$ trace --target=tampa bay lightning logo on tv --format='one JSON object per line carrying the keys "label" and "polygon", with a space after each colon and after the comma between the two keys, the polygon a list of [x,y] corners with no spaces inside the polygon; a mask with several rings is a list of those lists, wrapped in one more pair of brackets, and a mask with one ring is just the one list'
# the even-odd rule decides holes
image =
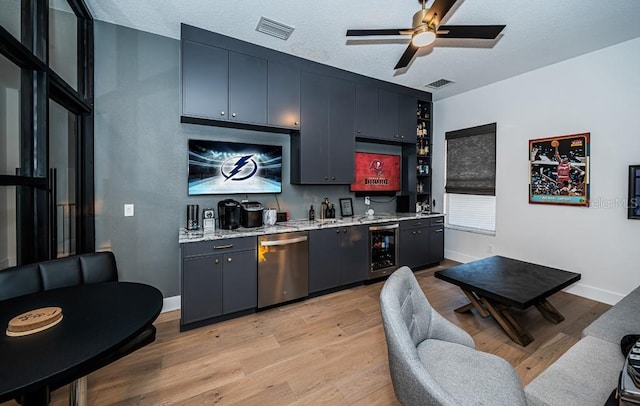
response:
{"label": "tampa bay lightning logo on tv", "polygon": [[252,159],[254,154],[248,154],[250,155],[236,156],[225,160],[221,166],[221,172],[225,179],[225,180],[242,181],[250,178],[258,171],[258,165],[254,159]]}

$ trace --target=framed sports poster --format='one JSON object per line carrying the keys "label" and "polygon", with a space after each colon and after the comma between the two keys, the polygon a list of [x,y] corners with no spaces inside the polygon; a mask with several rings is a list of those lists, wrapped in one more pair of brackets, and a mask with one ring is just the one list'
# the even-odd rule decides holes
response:
{"label": "framed sports poster", "polygon": [[589,141],[590,133],[583,133],[530,140],[529,145],[530,178],[529,187],[529,203],[587,206],[589,205]]}

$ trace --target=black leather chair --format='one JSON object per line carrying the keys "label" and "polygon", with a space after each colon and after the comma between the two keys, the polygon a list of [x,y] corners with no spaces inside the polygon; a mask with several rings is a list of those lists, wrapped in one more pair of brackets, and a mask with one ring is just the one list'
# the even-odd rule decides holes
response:
{"label": "black leather chair", "polygon": [[[0,270],[0,301],[23,295],[59,288],[84,284],[119,281],[115,257],[112,252],[95,252],[13,267]],[[116,351],[106,356],[98,362],[97,370],[154,341],[156,334],[155,326],[151,326],[139,335],[123,345]],[[86,405],[86,377],[82,377],[72,381],[64,381],[56,382],[50,386],[50,390],[54,390],[70,383],[70,405]]]}

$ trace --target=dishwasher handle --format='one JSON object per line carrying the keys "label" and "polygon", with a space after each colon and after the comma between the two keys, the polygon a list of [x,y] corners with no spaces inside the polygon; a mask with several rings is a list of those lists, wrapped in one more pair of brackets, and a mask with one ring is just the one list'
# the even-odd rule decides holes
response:
{"label": "dishwasher handle", "polygon": [[292,239],[276,240],[272,240],[260,241],[260,245],[265,247],[270,246],[280,246],[293,244],[309,240],[307,236],[300,236],[302,237],[290,238]]}

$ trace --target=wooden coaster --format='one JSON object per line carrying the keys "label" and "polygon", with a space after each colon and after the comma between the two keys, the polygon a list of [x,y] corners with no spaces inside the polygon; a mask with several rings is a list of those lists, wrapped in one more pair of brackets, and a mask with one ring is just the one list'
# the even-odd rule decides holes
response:
{"label": "wooden coaster", "polygon": [[60,307],[47,307],[33,310],[19,315],[10,320],[6,332],[7,336],[23,336],[39,332],[47,329],[59,323],[63,319],[62,310]]}

